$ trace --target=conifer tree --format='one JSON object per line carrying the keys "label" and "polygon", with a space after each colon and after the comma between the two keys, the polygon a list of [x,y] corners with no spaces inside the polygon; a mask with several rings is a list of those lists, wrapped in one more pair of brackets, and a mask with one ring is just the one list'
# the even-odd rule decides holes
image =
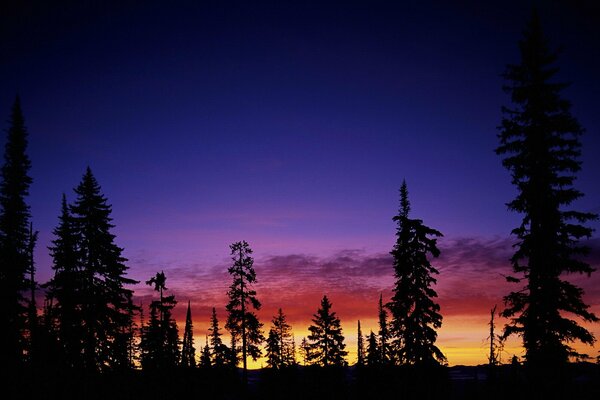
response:
{"label": "conifer tree", "polygon": [[201,353],[199,366],[202,368],[210,368],[212,365],[211,357],[210,348],[208,341],[208,336],[206,336],[206,340],[205,345],[202,349]]}
{"label": "conifer tree", "polygon": [[367,342],[367,347],[366,364],[369,366],[375,366],[381,364],[381,350],[380,350],[376,335],[371,331],[368,337]]}
{"label": "conifer tree", "polygon": [[347,356],[347,351],[345,351],[344,337],[343,335],[340,321],[335,312],[331,312],[331,304],[325,295],[321,301],[321,306],[313,316],[313,323],[308,327],[311,334],[307,337],[311,342],[311,357],[314,363],[323,366],[342,366],[346,365],[345,357]]}
{"label": "conifer tree", "polygon": [[365,353],[364,344],[364,338],[362,334],[360,320],[358,320],[357,337],[357,366],[361,366],[365,364],[365,356],[364,351]]}
{"label": "conifer tree", "polygon": [[193,327],[191,313],[191,306],[188,300],[188,306],[186,316],[186,322],[185,326],[182,346],[181,359],[181,366],[189,368],[196,368],[195,351],[193,340]]}
{"label": "conifer tree", "polygon": [[176,322],[172,317],[172,310],[177,303],[175,299],[174,295],[165,296],[164,291],[169,289],[166,286],[166,277],[164,272],[159,272],[145,283],[148,285],[153,285],[155,290],[159,292],[159,300],[152,301],[150,305],[150,320],[148,326],[145,328],[140,345],[142,352],[142,367],[145,369],[168,369],[175,368],[179,363],[180,356],[178,330]]}
{"label": "conifer tree", "polygon": [[422,220],[409,218],[410,205],[406,183],[404,180],[400,190],[400,207],[399,214],[392,219],[397,222],[396,243],[391,253],[394,261],[395,281],[394,292],[391,302],[387,304],[392,316],[390,331],[395,360],[400,364],[419,365],[446,364],[446,358],[435,344],[437,337],[436,329],[441,328],[442,318],[439,305],[432,300],[438,295],[432,287],[437,281],[432,275],[440,273],[430,263],[428,256],[438,257],[440,253],[436,243],[438,237],[443,236],[440,232],[424,225]]}
{"label": "conifer tree", "polygon": [[29,276],[27,280],[30,293],[29,292],[27,319],[28,339],[28,355],[29,363],[39,365],[42,348],[38,337],[40,333],[39,328],[38,313],[36,301],[36,295],[37,283],[35,277],[36,267],[35,269],[34,252],[38,236],[38,231],[34,232],[32,224],[30,223],[28,242],[28,267],[27,272]]}
{"label": "conifer tree", "polygon": [[389,340],[388,324],[387,319],[388,314],[384,307],[382,298],[382,294],[380,294],[378,309],[378,316],[379,330],[378,334],[380,343],[379,346],[381,353],[380,359],[382,364],[388,364],[391,359]]}
{"label": "conifer tree", "polygon": [[306,365],[311,363],[312,359],[311,354],[312,354],[311,347],[309,343],[305,337],[303,337],[301,341],[300,347],[300,351],[302,356],[303,361],[303,365],[307,366]]}
{"label": "conifer tree", "polygon": [[511,231],[518,239],[515,252],[511,259],[512,267],[516,276],[506,278],[511,282],[524,282],[524,286],[503,298],[507,307],[501,315],[511,320],[504,330],[504,337],[516,334],[522,337],[526,361],[531,368],[543,367],[555,370],[568,361],[569,356],[580,356],[569,344],[576,341],[591,345],[595,342],[594,336],[570,316],[594,323],[599,320],[583,301],[583,289],[564,279],[565,274],[590,274],[595,270],[581,258],[590,250],[579,241],[591,236],[593,230],[583,224],[598,218],[596,214],[579,212],[566,208],[584,195],[573,186],[577,173],[581,168],[580,160],[582,127],[570,113],[571,103],[561,97],[561,91],[568,85],[554,81],[558,69],[554,65],[558,54],[550,50],[541,28],[538,16],[534,14],[519,44],[521,56],[520,64],[507,66],[504,76],[507,82],[504,89],[511,97],[512,106],[503,108],[504,115],[499,130],[500,145],[495,152],[503,157],[502,164],[511,172],[512,182],[517,188],[517,197],[506,205],[509,209],[523,216],[521,224]]}
{"label": "conifer tree", "polygon": [[0,358],[5,366],[9,371],[23,362],[23,354],[26,346],[22,334],[25,327],[25,318],[27,310],[23,300],[23,293],[27,288],[26,272],[28,268],[29,260],[28,254],[29,234],[30,208],[26,201],[32,180],[28,174],[31,166],[27,153],[28,137],[18,96],[15,100],[9,122],[8,136],[5,146],[4,163],[0,172],[0,253],[0,305]]}
{"label": "conifer tree", "polygon": [[272,324],[267,341],[267,356],[270,367],[278,369],[290,366],[294,364],[294,353],[291,329],[291,327],[287,322],[287,318],[280,307],[277,315],[273,317]]}
{"label": "conifer tree", "polygon": [[[233,264],[228,270],[233,279],[232,283],[228,292],[229,302],[226,307],[228,314],[226,327],[232,336],[232,340],[241,339],[241,349],[244,381],[247,382],[247,355],[254,360],[261,356],[260,344],[265,340],[261,330],[263,324],[259,322],[258,318],[252,310],[260,310],[261,305],[252,286],[256,281],[256,275],[253,266],[252,250],[246,241],[233,243],[230,247]],[[237,345],[232,345],[232,351],[237,359]]]}
{"label": "conifer tree", "polygon": [[132,291],[124,286],[137,283],[137,281],[125,277],[128,267],[123,263],[127,261],[122,255],[123,250],[114,243],[115,235],[111,233],[112,228],[111,207],[107,202],[96,179],[88,167],[80,183],[75,190],[77,197],[71,209],[73,229],[77,242],[77,256],[81,279],[78,284],[83,334],[83,365],[87,370],[96,371],[108,368],[121,368],[129,364],[129,356],[127,347],[122,345],[128,342],[127,333],[133,317]]}
{"label": "conifer tree", "polygon": [[47,290],[47,299],[52,305],[50,314],[55,322],[58,340],[61,351],[61,363],[68,368],[81,368],[84,364],[81,356],[83,349],[83,325],[82,308],[83,304],[82,293],[83,275],[79,263],[77,243],[78,239],[75,232],[73,219],[70,212],[65,195],[63,193],[61,203],[61,212],[58,225],[53,232],[55,237],[50,248],[50,252],[53,259],[52,268],[55,274],[45,286]]}
{"label": "conifer tree", "polygon": [[212,365],[218,367],[222,367],[228,364],[230,356],[229,351],[226,345],[222,342],[218,318],[217,319],[216,309],[213,307],[209,331],[210,331],[209,338],[210,336],[210,345],[212,352]]}

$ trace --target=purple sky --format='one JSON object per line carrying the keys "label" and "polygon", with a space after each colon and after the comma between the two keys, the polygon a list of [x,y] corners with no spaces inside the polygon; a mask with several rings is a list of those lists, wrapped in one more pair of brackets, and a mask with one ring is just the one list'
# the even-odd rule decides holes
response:
{"label": "purple sky", "polygon": [[[506,259],[509,233],[520,218],[507,212],[505,205],[515,193],[495,151],[501,106],[509,101],[501,89],[505,64],[519,61],[517,44],[533,2],[463,2],[461,7],[445,2],[354,2],[181,2],[168,8],[158,2],[123,2],[108,8],[73,1],[61,7],[23,2],[0,13],[0,111],[7,119],[15,93],[20,95],[30,135],[33,183],[30,200],[34,225],[41,232],[37,258],[40,280],[50,277],[50,260],[46,249],[57,221],[61,192],[70,198],[87,165],[92,168],[112,206],[118,244],[125,248],[133,278],[144,280],[163,268],[175,289],[194,285],[192,275],[212,283],[228,262],[228,244],[247,239],[266,269],[276,259],[283,265],[298,256],[302,265],[319,265],[346,252],[379,259],[392,248],[400,182],[406,177],[414,215],[445,234],[442,248],[481,256],[452,275],[446,282],[470,276],[501,241]],[[559,78],[573,83],[563,94],[573,103],[573,112],[587,131],[583,139],[583,169],[575,185],[586,194],[575,206],[582,211],[600,212],[600,124],[597,95],[600,91],[600,11],[592,2],[545,1],[538,7],[552,46],[563,46]],[[229,284],[226,280],[208,287],[199,284],[189,291],[218,292]],[[379,270],[379,290],[385,290],[391,271]],[[355,263],[369,273],[371,264]]]}

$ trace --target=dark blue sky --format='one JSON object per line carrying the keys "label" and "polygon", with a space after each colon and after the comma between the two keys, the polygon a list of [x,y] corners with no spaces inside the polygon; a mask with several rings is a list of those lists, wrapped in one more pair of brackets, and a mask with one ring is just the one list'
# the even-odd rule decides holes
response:
{"label": "dark blue sky", "polygon": [[[33,184],[31,191],[32,218],[41,235],[39,264],[42,271],[50,266],[45,249],[57,220],[61,192],[69,196],[89,164],[113,206],[118,241],[134,264],[150,259],[158,265],[222,260],[230,242],[245,238],[264,254],[304,253],[321,254],[354,247],[374,252],[390,249],[395,231],[391,218],[397,208],[399,185],[406,177],[415,214],[451,238],[507,236],[519,219],[503,205],[514,196],[509,175],[494,152],[501,105],[509,101],[501,89],[504,65],[519,60],[517,42],[531,10],[531,2],[347,2],[171,2],[140,2],[125,2],[119,5],[98,7],[88,2],[42,5],[23,2],[17,9],[4,9],[0,26],[0,110],[7,118],[15,93],[20,94],[30,135]],[[561,79],[574,83],[563,94],[573,102],[573,113],[587,130],[583,140],[583,169],[576,184],[587,196],[575,205],[583,211],[600,211],[600,122],[598,108],[600,57],[600,14],[593,2],[539,1],[539,10],[552,46],[565,46],[558,63]]]}

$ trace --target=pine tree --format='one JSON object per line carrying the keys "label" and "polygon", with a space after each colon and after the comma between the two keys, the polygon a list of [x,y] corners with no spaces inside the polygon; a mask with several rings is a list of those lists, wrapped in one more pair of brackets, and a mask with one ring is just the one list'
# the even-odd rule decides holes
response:
{"label": "pine tree", "polygon": [[228,364],[230,356],[229,351],[226,345],[222,342],[218,319],[217,317],[216,310],[213,306],[210,328],[209,327],[210,335],[210,345],[212,352],[212,365],[218,367],[222,367]]}
{"label": "pine tree", "polygon": [[391,312],[392,318],[390,325],[390,332],[395,360],[401,364],[415,365],[446,364],[446,358],[435,344],[437,337],[436,329],[441,328],[442,318],[439,305],[432,300],[438,295],[431,287],[437,280],[431,275],[440,273],[431,264],[427,256],[439,257],[440,252],[436,245],[437,237],[443,236],[440,232],[424,225],[422,220],[409,218],[410,205],[406,183],[404,180],[400,190],[400,207],[399,214],[392,219],[398,223],[396,244],[391,252],[394,260],[395,282],[394,293],[391,301],[387,306]]}
{"label": "pine tree", "polygon": [[58,226],[53,231],[55,238],[49,248],[53,261],[52,269],[54,270],[54,275],[50,281],[44,285],[47,289],[47,300],[51,300],[52,308],[51,314],[56,325],[57,337],[61,350],[61,363],[68,368],[80,368],[84,365],[81,356],[83,349],[83,319],[81,309],[83,304],[82,293],[83,275],[79,263],[77,244],[78,239],[75,232],[74,221],[70,213],[66,198],[63,193],[61,203],[61,213]]}
{"label": "pine tree", "polygon": [[325,295],[321,301],[321,306],[313,316],[313,323],[308,327],[311,334],[307,337],[311,342],[311,359],[317,364],[323,366],[342,366],[346,365],[345,357],[347,356],[347,351],[345,351],[344,337],[343,335],[340,321],[335,312],[331,312],[331,304]]}
{"label": "pine tree", "polygon": [[499,135],[500,145],[495,152],[504,157],[502,163],[511,173],[513,183],[517,189],[517,197],[506,205],[510,210],[523,215],[522,223],[511,232],[517,237],[516,251],[511,259],[513,271],[518,276],[506,278],[511,282],[525,282],[524,287],[507,295],[504,300],[507,307],[501,314],[511,321],[504,331],[505,338],[515,333],[522,337],[528,366],[536,368],[543,367],[554,370],[568,361],[569,356],[581,356],[568,344],[577,340],[593,346],[595,337],[570,316],[575,316],[589,322],[599,321],[583,300],[583,290],[562,277],[566,274],[576,273],[589,275],[595,270],[581,258],[590,250],[578,242],[582,239],[590,237],[593,230],[583,225],[587,221],[597,219],[597,215],[564,209],[584,194],[573,187],[575,175],[581,168],[580,160],[582,127],[570,112],[571,103],[561,97],[561,91],[568,85],[552,81],[558,71],[554,64],[558,54],[549,50],[547,41],[543,34],[538,16],[534,14],[520,42],[521,62],[517,65],[509,65],[504,75],[507,83],[503,89],[511,96],[512,108],[505,107]]}
{"label": "pine tree", "polygon": [[18,96],[13,105],[4,156],[4,164],[0,172],[0,287],[0,304],[0,358],[6,368],[10,371],[15,367],[23,362],[23,355],[25,348],[25,343],[22,334],[25,328],[25,318],[27,310],[23,300],[23,293],[27,288],[26,272],[29,264],[28,254],[30,209],[25,200],[29,194],[29,190],[32,180],[28,175],[31,165],[29,158],[26,153],[28,143],[27,132]]}
{"label": "pine tree", "polygon": [[376,366],[381,364],[381,350],[380,350],[376,335],[371,331],[368,337],[367,342],[367,349],[366,364],[371,367]]}
{"label": "pine tree", "polygon": [[202,368],[210,368],[212,365],[211,357],[210,348],[208,341],[208,336],[206,336],[206,340],[205,345],[202,350],[201,353],[199,366]]}
{"label": "pine tree", "polygon": [[277,315],[273,317],[272,324],[267,341],[267,354],[268,362],[270,367],[279,369],[290,366],[294,364],[294,353],[291,329],[291,326],[287,323],[287,319],[281,308],[280,308]]}
{"label": "pine tree", "polygon": [[102,195],[100,186],[88,167],[80,183],[75,190],[77,197],[71,209],[74,233],[77,240],[78,267],[82,273],[78,288],[82,320],[83,338],[83,368],[93,371],[109,368],[123,368],[129,364],[128,348],[124,346],[129,340],[125,337],[133,316],[132,290],[125,288],[125,285],[131,285],[138,282],[125,276],[128,267],[123,263],[127,261],[122,255],[123,250],[114,243],[115,235],[111,233],[112,227],[111,206],[107,204],[107,199]]}
{"label": "pine tree", "polygon": [[300,350],[302,357],[304,366],[311,363],[312,359],[311,355],[312,355],[311,347],[309,343],[305,337],[303,337],[300,346]]}
{"label": "pine tree", "polygon": [[193,339],[193,327],[191,313],[191,306],[188,300],[188,306],[186,316],[186,322],[184,332],[182,348],[181,357],[181,366],[189,368],[196,368],[195,351]]}
{"label": "pine tree", "polygon": [[[263,324],[259,322],[258,317],[251,309],[260,310],[261,304],[256,297],[256,291],[251,288],[256,281],[256,275],[253,266],[252,250],[246,241],[233,243],[230,247],[233,264],[228,270],[229,274],[233,277],[233,281],[228,292],[229,302],[226,307],[228,314],[226,328],[231,333],[233,340],[241,339],[241,347],[244,382],[247,382],[247,358],[248,354],[254,361],[261,356],[260,344],[265,340],[261,330]],[[232,346],[233,353],[237,358],[238,346]]]}
{"label": "pine tree", "polygon": [[35,269],[34,252],[38,236],[38,231],[34,232],[32,224],[30,223],[28,242],[28,265],[27,272],[29,275],[27,282],[29,287],[30,295],[28,300],[27,327],[29,336],[28,345],[28,358],[31,365],[40,365],[40,352],[44,350],[40,345],[38,336],[40,335],[39,326],[38,313],[36,301],[36,295],[37,283],[35,277],[36,267]]}
{"label": "pine tree", "polygon": [[364,343],[364,338],[362,334],[360,320],[358,320],[357,339],[357,366],[361,366],[365,364]]}
{"label": "pine tree", "polygon": [[381,293],[378,306],[378,315],[379,331],[378,333],[380,345],[379,346],[381,353],[380,359],[383,364],[389,364],[391,357],[389,346],[389,335],[387,318],[388,314],[384,307]]}
{"label": "pine tree", "polygon": [[172,310],[178,302],[175,299],[174,295],[165,296],[164,291],[169,289],[166,286],[166,277],[164,272],[159,272],[145,283],[148,285],[153,285],[155,290],[159,292],[159,300],[152,301],[150,305],[150,322],[144,331],[140,345],[142,352],[142,367],[145,369],[171,369],[176,367],[179,363],[180,356],[178,330],[176,322],[172,317]]}

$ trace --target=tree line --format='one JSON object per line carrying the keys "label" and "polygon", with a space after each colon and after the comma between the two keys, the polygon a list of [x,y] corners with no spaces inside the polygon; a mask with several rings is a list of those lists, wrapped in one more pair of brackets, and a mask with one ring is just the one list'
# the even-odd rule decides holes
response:
{"label": "tree line", "polygon": [[[168,291],[166,274],[161,270],[145,282],[157,292],[158,298],[145,307],[134,303],[132,285],[140,283],[127,277],[128,267],[113,233],[112,210],[89,166],[74,190],[74,199],[70,203],[64,194],[51,247],[53,277],[42,285],[36,281],[34,255],[37,238],[26,199],[33,179],[28,175],[32,164],[27,154],[28,136],[18,97],[12,107],[0,178],[0,357],[11,371],[21,371],[25,368],[51,365],[70,370],[98,372],[130,370],[139,366],[146,371],[177,368],[241,368],[246,381],[248,359],[257,360],[265,351],[268,368],[281,369],[297,365],[297,353],[304,363],[326,367],[347,365],[347,354],[341,322],[325,294],[310,324],[309,335],[296,344],[291,325],[281,307],[272,319],[267,333],[256,313],[262,308],[254,285],[257,279],[251,247],[245,240],[230,245],[231,265],[227,270],[231,278],[223,328],[213,307],[208,337],[197,353],[195,346],[190,302],[188,306],[182,339],[172,312],[178,301]],[[583,194],[573,186],[580,164],[582,128],[570,112],[570,103],[560,95],[566,85],[554,82],[556,53],[550,50],[538,20],[534,14],[520,43],[521,63],[507,66],[505,91],[511,96],[511,107],[504,107],[497,151],[510,173],[518,195],[506,206],[524,217],[512,233],[518,239],[511,262],[514,275],[506,279],[522,286],[504,297],[503,315],[508,321],[501,338],[515,334],[522,337],[526,364],[534,370],[560,369],[572,358],[582,358],[569,344],[576,340],[591,345],[596,342],[593,334],[565,314],[571,314],[591,323],[599,321],[583,300],[583,290],[563,278],[569,273],[591,274],[594,269],[581,258],[590,251],[580,240],[591,237],[592,229],[584,225],[599,216],[566,208]],[[393,218],[396,224],[396,242],[392,250],[394,282],[391,298],[386,301],[380,296],[378,304],[378,331],[364,335],[358,320],[358,366],[427,366],[448,364],[445,356],[436,344],[438,330],[442,325],[442,315],[434,287],[439,271],[431,262],[441,254],[436,242],[443,234],[412,215],[407,183],[401,182],[399,211]],[[37,290],[44,290],[44,304],[36,304]],[[223,329],[229,333],[230,343],[223,342]]]}

